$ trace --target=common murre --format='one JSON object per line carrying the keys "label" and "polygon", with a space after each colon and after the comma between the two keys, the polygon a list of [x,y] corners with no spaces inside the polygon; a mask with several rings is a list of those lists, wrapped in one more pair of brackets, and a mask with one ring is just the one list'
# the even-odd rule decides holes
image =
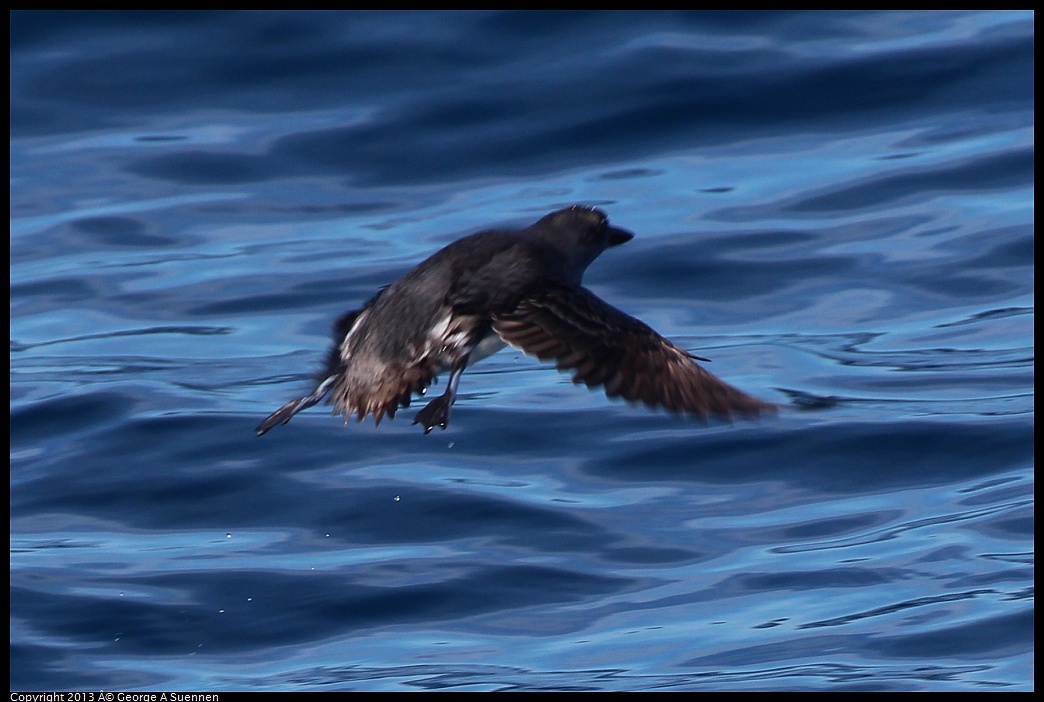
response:
{"label": "common murre", "polygon": [[694,362],[702,359],[681,349],[638,320],[613,307],[580,285],[584,271],[603,251],[633,239],[633,233],[609,225],[608,217],[598,209],[576,205],[548,214],[526,229],[481,231],[447,245],[370,299],[362,308],[344,314],[334,325],[334,343],[313,393],[285,404],[256,427],[258,437],[331,394],[335,412],[361,419],[372,413],[377,425],[385,414],[392,417],[400,407],[408,407],[414,394],[423,394],[439,372],[451,371],[446,390],[415,416],[427,435],[436,425],[445,429],[463,369],[508,345],[543,360],[554,359],[559,370],[574,370],[573,382],[604,387],[607,395],[698,417],[753,417],[776,408],[721,381]]}

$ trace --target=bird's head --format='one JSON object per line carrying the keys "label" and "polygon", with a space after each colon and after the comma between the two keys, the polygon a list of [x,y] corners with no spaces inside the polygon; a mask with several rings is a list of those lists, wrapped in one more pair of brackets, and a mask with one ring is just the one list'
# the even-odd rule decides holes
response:
{"label": "bird's head", "polygon": [[608,248],[618,246],[631,240],[635,235],[629,231],[611,226],[607,215],[599,209],[577,205],[549,213],[530,228],[554,246],[570,261],[572,270],[579,276],[602,253]]}

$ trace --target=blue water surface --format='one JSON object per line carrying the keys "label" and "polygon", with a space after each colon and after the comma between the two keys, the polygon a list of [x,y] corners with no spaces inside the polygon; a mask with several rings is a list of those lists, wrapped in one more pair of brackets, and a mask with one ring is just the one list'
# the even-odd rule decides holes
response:
{"label": "blue water surface", "polygon": [[[1033,689],[1034,17],[1030,12],[706,13],[432,13],[14,12],[11,17],[11,690],[1029,690]],[[525,226],[553,209],[576,203],[601,207],[636,239],[596,260],[584,282],[598,294],[701,357],[717,376],[784,409],[761,421],[703,424],[607,399],[539,362],[507,349],[465,372],[448,430],[424,436],[407,413],[374,428],[311,409],[259,440],[252,430],[272,409],[309,391],[335,319],[446,243],[489,226]]]}

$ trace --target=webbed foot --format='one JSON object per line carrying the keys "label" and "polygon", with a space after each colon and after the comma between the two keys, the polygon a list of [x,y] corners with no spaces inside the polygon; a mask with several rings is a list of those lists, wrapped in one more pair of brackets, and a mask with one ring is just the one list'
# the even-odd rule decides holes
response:
{"label": "webbed foot", "polygon": [[421,424],[424,428],[424,433],[427,434],[437,425],[444,430],[447,426],[450,409],[454,399],[452,396],[444,394],[434,399],[416,415],[413,424]]}

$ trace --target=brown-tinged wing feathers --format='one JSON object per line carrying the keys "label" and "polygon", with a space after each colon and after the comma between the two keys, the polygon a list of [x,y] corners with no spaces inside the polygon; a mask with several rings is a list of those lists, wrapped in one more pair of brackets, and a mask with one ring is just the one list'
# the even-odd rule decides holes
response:
{"label": "brown-tinged wing feathers", "polygon": [[424,362],[413,365],[391,364],[372,368],[372,372],[361,376],[344,373],[334,378],[332,401],[335,413],[344,415],[346,422],[354,414],[359,422],[369,414],[373,413],[376,426],[385,415],[393,418],[399,408],[409,407],[412,395],[423,393],[435,376],[433,362]]}
{"label": "brown-tinged wing feathers", "polygon": [[607,395],[702,418],[709,416],[756,416],[764,412],[775,412],[775,406],[750,396],[719,379],[697,364],[692,357],[640,321],[611,306],[584,288],[554,285],[523,298],[512,311],[494,315],[493,328],[505,342],[543,360],[554,359],[559,370],[574,370],[573,382],[604,387]]}

